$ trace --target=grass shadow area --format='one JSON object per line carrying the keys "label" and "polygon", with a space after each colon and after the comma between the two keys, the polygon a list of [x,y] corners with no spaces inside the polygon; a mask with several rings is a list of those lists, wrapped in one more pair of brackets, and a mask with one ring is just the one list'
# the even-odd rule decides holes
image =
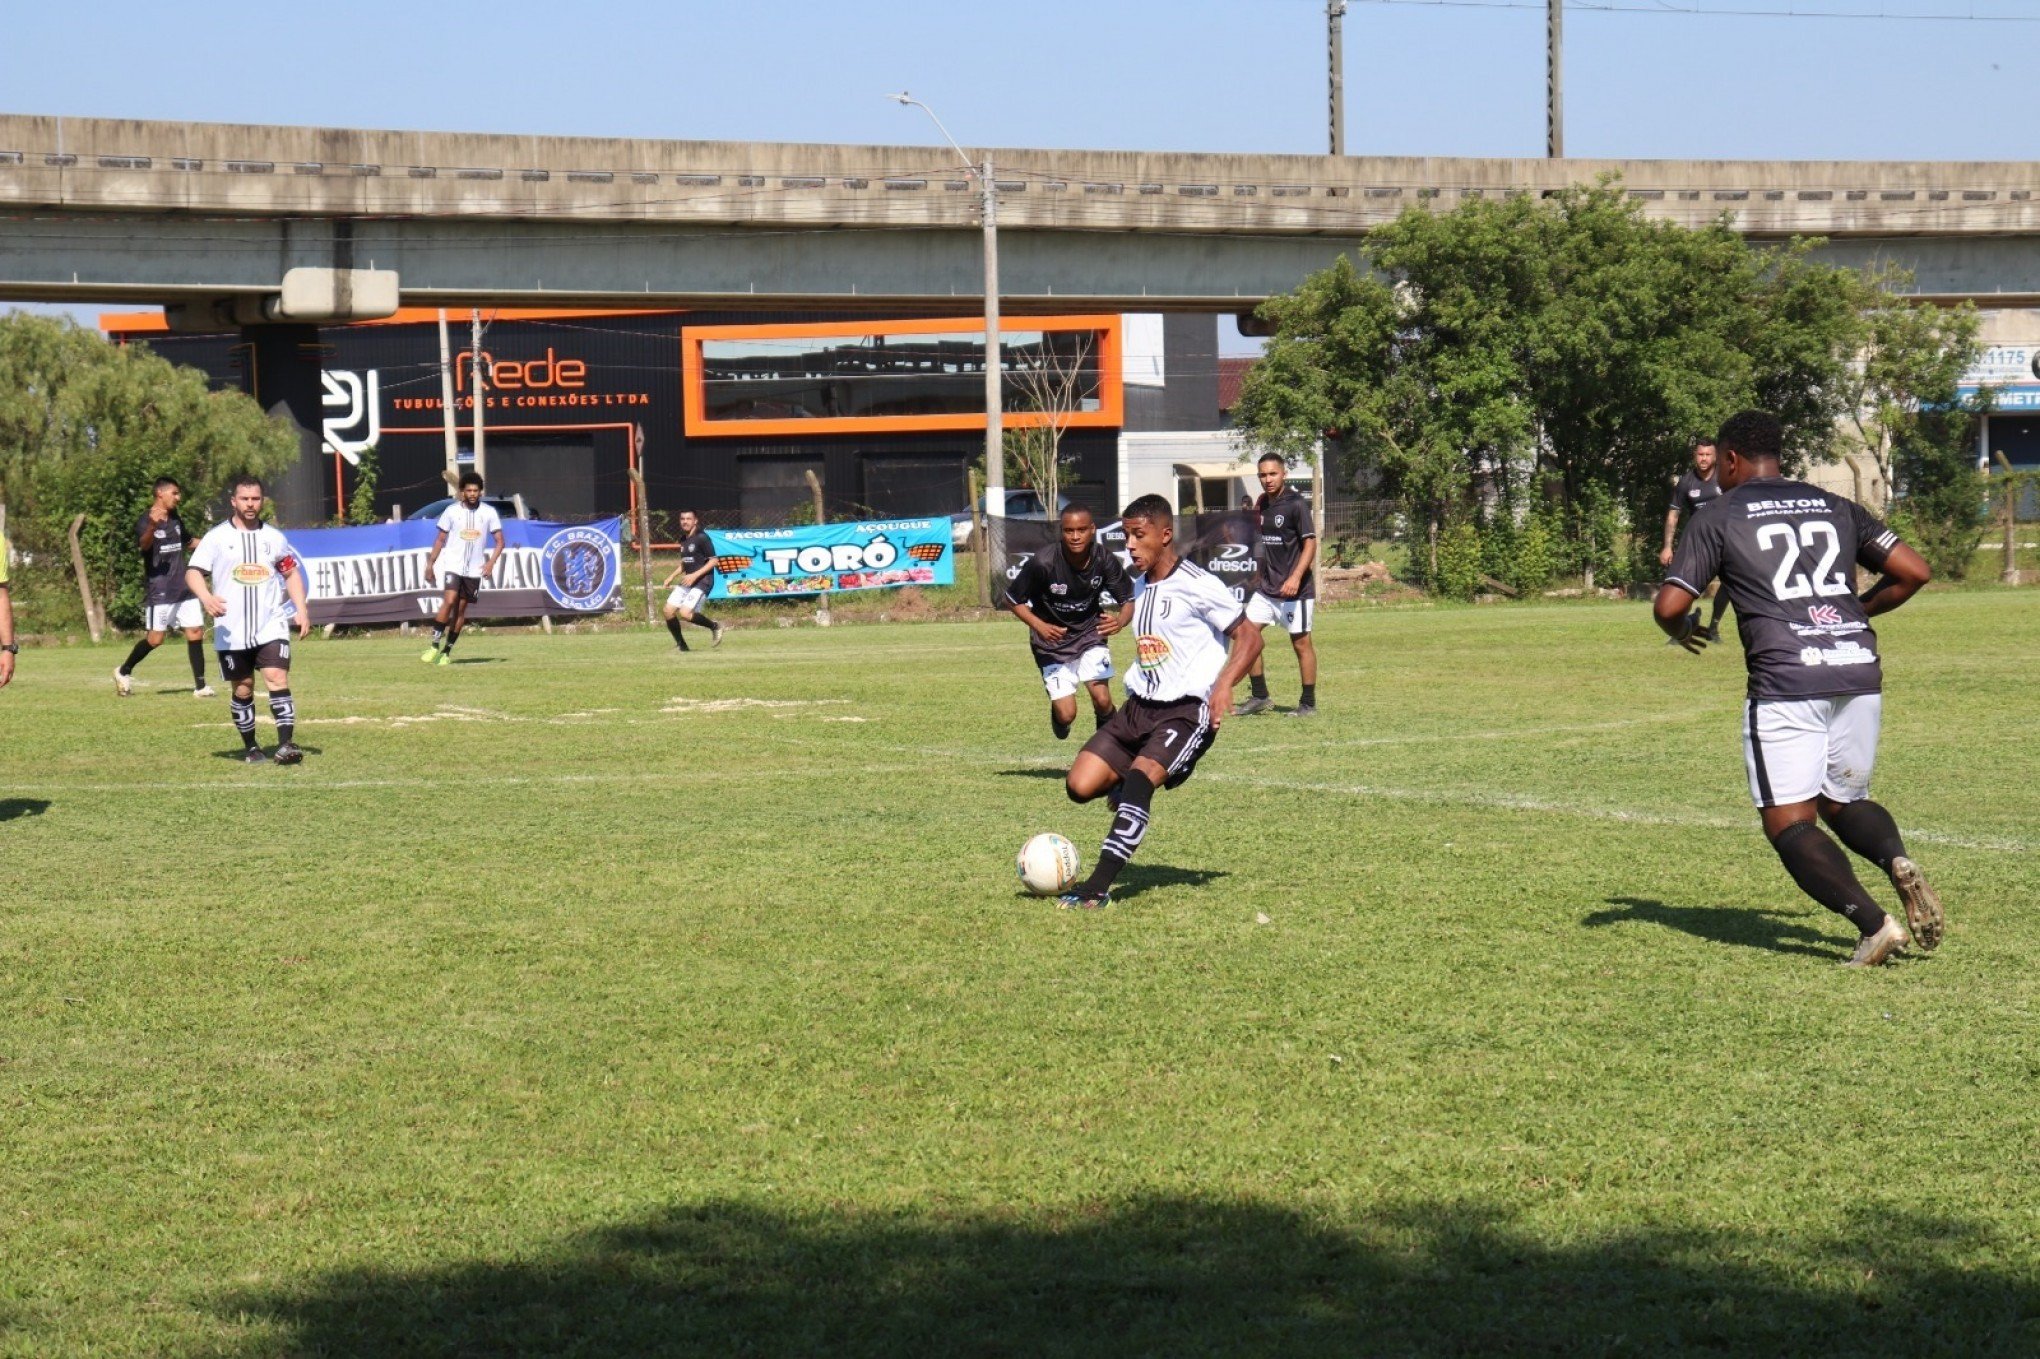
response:
{"label": "grass shadow area", "polygon": [[1744,907],[1716,906],[1674,906],[1652,899],[1613,897],[1605,899],[1613,909],[1595,912],[1583,918],[1582,925],[1590,929],[1634,921],[1653,923],[1711,942],[1837,961],[1847,958],[1854,945],[1853,939],[1846,942],[1783,913]]}
{"label": "grass shadow area", "polygon": [[1029,768],[1013,768],[996,771],[996,777],[1013,778],[1022,778],[1063,781],[1066,777],[1066,768],[1062,766],[1045,766]]}
{"label": "grass shadow area", "polygon": [[1164,864],[1144,864],[1135,859],[1122,870],[1112,889],[1112,896],[1115,903],[1127,900],[1153,889],[1184,886],[1201,887],[1230,874],[1225,870],[1187,869]]}
{"label": "grass shadow area", "polygon": [[46,799],[20,798],[0,799],[0,822],[6,822],[24,817],[39,816],[45,813],[52,804]]}
{"label": "grass shadow area", "polygon": [[537,1252],[412,1272],[351,1271],[217,1300],[225,1312],[280,1326],[239,1355],[285,1351],[333,1356],[811,1354],[1065,1356],[1271,1354],[1287,1355],[2031,1353],[2040,1342],[2040,1287],[2031,1268],[1998,1263],[2015,1255],[1964,1224],[1865,1214],[1839,1239],[1756,1242],[1728,1233],[1646,1228],[1575,1243],[1535,1239],[1488,1210],[1444,1203],[1383,1210],[1344,1230],[1277,1206],[1155,1197],[1031,1217],[854,1211],[792,1213],[741,1202],[710,1202],[570,1238]]}

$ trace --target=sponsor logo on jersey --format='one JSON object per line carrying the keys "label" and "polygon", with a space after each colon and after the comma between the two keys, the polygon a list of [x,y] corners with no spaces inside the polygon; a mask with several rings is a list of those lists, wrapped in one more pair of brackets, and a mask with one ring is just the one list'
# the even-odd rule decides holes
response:
{"label": "sponsor logo on jersey", "polygon": [[1136,640],[1137,663],[1144,670],[1152,671],[1164,665],[1172,653],[1172,649],[1166,638],[1153,634],[1140,634]]}
{"label": "sponsor logo on jersey", "polygon": [[268,580],[273,575],[270,566],[257,562],[245,562],[233,568],[231,575],[236,582],[248,586],[257,586]]}
{"label": "sponsor logo on jersey", "polygon": [[460,536],[464,541],[473,542],[480,540],[483,536],[481,531],[477,528],[470,528],[462,530]]}
{"label": "sponsor logo on jersey", "polygon": [[1845,620],[1838,609],[1831,605],[1823,604],[1808,606],[1807,612],[1812,622],[1818,625],[1831,626],[1840,626]]}
{"label": "sponsor logo on jersey", "polygon": [[602,610],[620,580],[620,565],[615,543],[600,531],[575,525],[552,535],[540,549],[541,581],[548,595],[563,607],[580,611]]}

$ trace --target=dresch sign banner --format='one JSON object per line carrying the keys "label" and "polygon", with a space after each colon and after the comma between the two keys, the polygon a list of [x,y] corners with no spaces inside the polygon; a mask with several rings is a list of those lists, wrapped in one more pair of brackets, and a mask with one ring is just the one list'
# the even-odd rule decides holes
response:
{"label": "dresch sign banner", "polygon": [[861,522],[765,530],[707,531],[717,555],[717,571],[710,597],[717,599],[811,594],[917,585],[947,585],[955,583],[950,520],[944,518]]}
{"label": "dresch sign banner", "polygon": [[[312,622],[317,625],[417,621],[433,616],[441,603],[444,578],[436,576],[430,584],[424,578],[436,532],[434,521],[419,520],[354,528],[290,530],[286,535],[303,560]],[[621,519],[615,518],[583,524],[504,519],[505,551],[469,609],[470,618],[571,617],[621,609]]]}

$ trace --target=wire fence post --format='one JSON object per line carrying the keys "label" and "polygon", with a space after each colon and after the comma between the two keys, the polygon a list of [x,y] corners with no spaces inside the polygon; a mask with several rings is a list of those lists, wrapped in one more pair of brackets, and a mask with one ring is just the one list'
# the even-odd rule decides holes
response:
{"label": "wire fence post", "polygon": [[91,641],[95,644],[101,642],[105,629],[104,618],[90,588],[89,577],[79,535],[87,517],[83,512],[73,519],[68,534],[71,558],[82,600]]}
{"label": "wire fence post", "polygon": [[644,476],[640,467],[632,466],[628,473],[635,492],[635,513],[633,517],[632,530],[637,539],[637,544],[644,604],[645,621],[649,624],[654,621],[654,605],[651,578],[649,517]]}
{"label": "wire fence post", "polygon": [[[818,529],[826,524],[825,496],[822,485],[812,468],[806,468],[803,474],[813,496],[814,521]],[[820,594],[816,617],[817,624],[826,627],[832,622],[830,606],[830,592],[823,590]]]}
{"label": "wire fence post", "polygon": [[982,481],[977,469],[971,469],[969,476],[969,503],[972,529],[970,540],[972,544],[980,607],[990,607],[989,581],[990,571],[988,539],[981,510]]}

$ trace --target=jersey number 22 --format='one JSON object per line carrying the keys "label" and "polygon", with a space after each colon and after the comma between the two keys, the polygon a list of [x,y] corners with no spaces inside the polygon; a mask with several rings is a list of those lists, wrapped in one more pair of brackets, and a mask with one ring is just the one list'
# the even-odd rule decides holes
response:
{"label": "jersey number 22", "polygon": [[[1796,541],[1794,527],[1787,524],[1770,524],[1759,529],[1756,536],[1759,547],[1767,550],[1783,547],[1783,553],[1772,578],[1774,596],[1781,601],[1804,598],[1815,595],[1826,597],[1847,594],[1850,589],[1846,576],[1840,572],[1831,573],[1841,550],[1840,538],[1834,526],[1826,521],[1812,520],[1797,525]],[[1800,564],[1802,547],[1809,553],[1817,549],[1821,553],[1810,580],[1806,573],[1793,570]]]}

